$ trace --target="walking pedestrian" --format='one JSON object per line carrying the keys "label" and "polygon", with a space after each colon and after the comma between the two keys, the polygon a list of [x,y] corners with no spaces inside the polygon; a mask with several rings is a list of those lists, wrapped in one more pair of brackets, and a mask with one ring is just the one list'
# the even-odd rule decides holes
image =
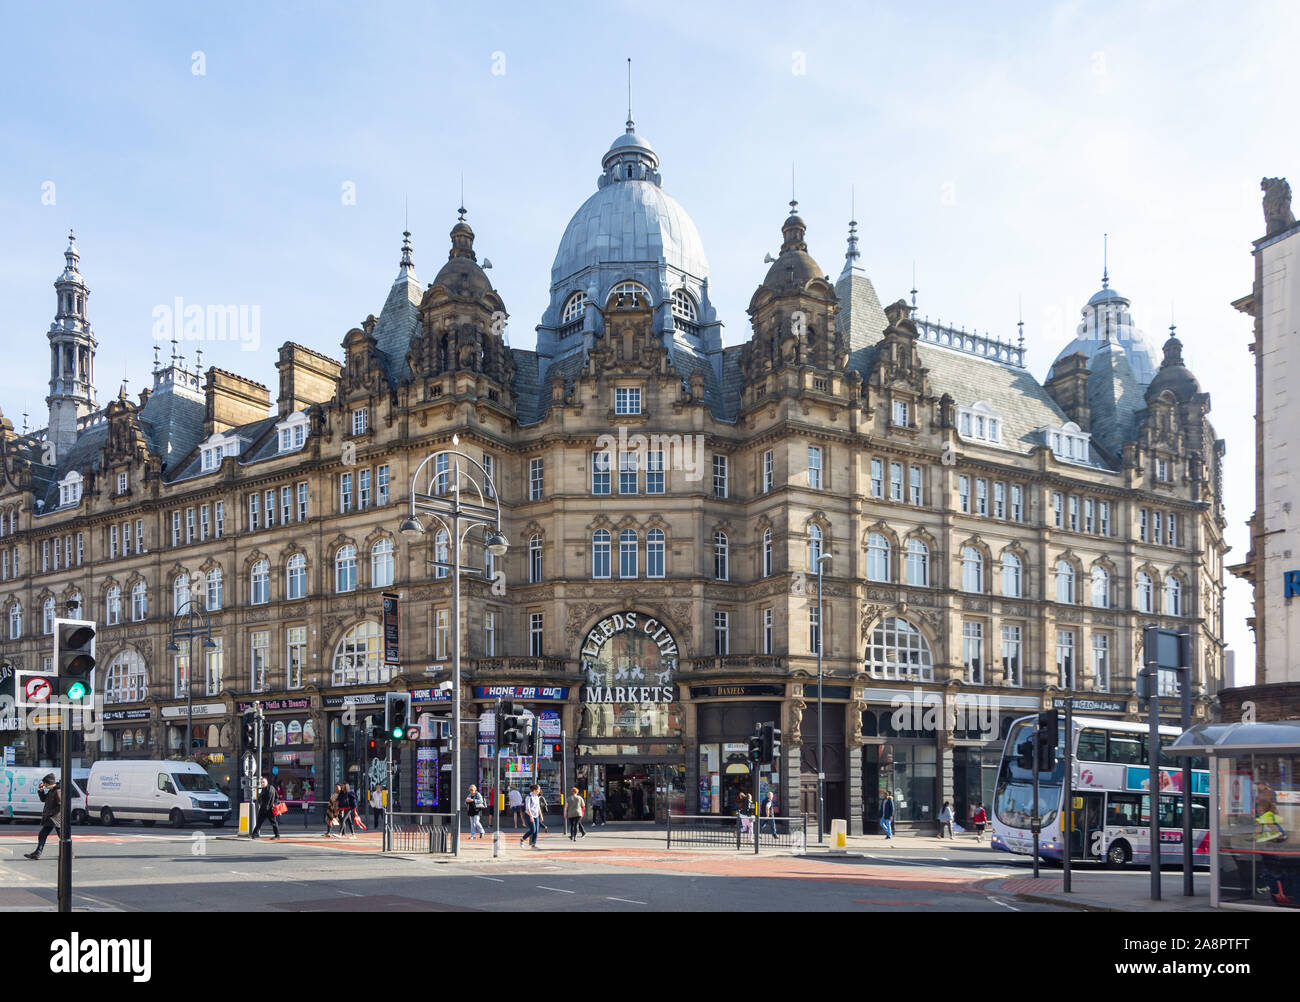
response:
{"label": "walking pedestrian", "polygon": [[763,820],[760,823],[761,830],[769,830],[773,838],[777,835],[775,823],[775,817],[776,811],[773,791],[769,790],[765,796],[760,811]]}
{"label": "walking pedestrian", "polygon": [[331,795],[325,809],[324,819],[326,827],[323,837],[341,837],[332,831],[334,826],[340,824],[340,808],[343,784],[336,783],[334,791]]}
{"label": "walking pedestrian", "polygon": [[369,801],[371,806],[373,827],[378,830],[382,827],[384,806],[383,795],[382,788],[376,787],[371,792]]}
{"label": "walking pedestrian", "polygon": [[356,835],[354,824],[357,804],[356,797],[347,783],[343,783],[339,803],[340,823],[340,837],[346,836],[355,839]]}
{"label": "walking pedestrian", "polygon": [[603,789],[598,786],[592,796],[591,804],[592,808],[593,826],[604,826],[606,823],[606,801]]}
{"label": "walking pedestrian", "polygon": [[943,839],[946,831],[949,838],[956,839],[953,830],[953,822],[954,814],[950,801],[944,801],[939,817],[940,830],[937,837]]}
{"label": "walking pedestrian", "polygon": [[525,803],[524,809],[529,822],[528,829],[520,840],[520,846],[529,841],[533,848],[537,848],[537,839],[540,831],[541,805],[540,789],[537,784],[533,784]]}
{"label": "walking pedestrian", "polygon": [[508,808],[513,816],[513,823],[516,830],[521,827],[521,815],[523,807],[523,798],[519,790],[511,786],[508,791],[506,800]]}
{"label": "walking pedestrian", "polygon": [[737,812],[738,821],[742,834],[748,834],[752,832],[751,808],[750,798],[747,792],[741,791],[738,799]]}
{"label": "walking pedestrian", "polygon": [[538,794],[540,807],[539,820],[539,824],[542,832],[549,834],[549,828],[544,821],[545,813],[549,810],[549,806],[543,794],[538,787]]}
{"label": "walking pedestrian", "polygon": [[891,794],[886,790],[881,807],[880,826],[885,836],[886,840],[892,840],[892,829],[895,813],[894,802]]}
{"label": "walking pedestrian", "polygon": [[49,834],[59,829],[61,824],[62,794],[61,786],[53,773],[48,773],[38,785],[37,794],[43,805],[37,848],[32,852],[24,854],[26,858],[34,860],[39,859]]}
{"label": "walking pedestrian", "polygon": [[278,823],[278,817],[274,809],[280,801],[276,788],[269,783],[264,775],[260,780],[260,788],[257,800],[257,821],[249,837],[256,839],[260,838],[259,832],[263,824],[269,819],[273,833],[272,840],[280,839]]}
{"label": "walking pedestrian", "polygon": [[[586,805],[585,800],[580,794],[578,789],[575,785],[571,790],[570,798],[565,806],[565,815],[568,822],[569,841],[575,841],[581,828]],[[581,832],[585,838],[585,831]]]}
{"label": "walking pedestrian", "polygon": [[977,842],[982,842],[982,836],[987,823],[987,815],[981,801],[977,801],[975,809],[972,814],[972,823],[977,835]]}
{"label": "walking pedestrian", "polygon": [[481,812],[485,809],[486,803],[482,795],[477,789],[476,785],[471,784],[468,789],[468,794],[465,799],[466,811],[470,821],[470,839],[485,837],[485,832],[480,819]]}

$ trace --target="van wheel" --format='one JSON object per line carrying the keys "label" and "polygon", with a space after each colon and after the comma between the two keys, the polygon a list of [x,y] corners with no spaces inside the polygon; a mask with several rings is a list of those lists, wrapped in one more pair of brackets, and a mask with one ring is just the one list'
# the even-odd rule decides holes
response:
{"label": "van wheel", "polygon": [[184,823],[184,816],[180,810],[175,808],[170,811],[169,818],[172,827],[178,829],[182,827]]}
{"label": "van wheel", "polygon": [[1126,842],[1118,841],[1112,844],[1107,851],[1106,858],[1107,865],[1111,867],[1123,867],[1127,865],[1131,859],[1131,852]]}
{"label": "van wheel", "polygon": [[72,812],[71,818],[72,824],[77,826],[86,825],[89,819],[87,813],[83,810],[76,810]]}
{"label": "van wheel", "polygon": [[100,812],[100,823],[104,826],[113,826],[116,822],[114,815],[110,807],[104,806]]}

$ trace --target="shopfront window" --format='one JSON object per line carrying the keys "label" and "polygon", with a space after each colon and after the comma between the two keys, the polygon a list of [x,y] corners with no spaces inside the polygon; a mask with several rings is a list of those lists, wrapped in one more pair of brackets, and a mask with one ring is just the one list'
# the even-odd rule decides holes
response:
{"label": "shopfront window", "polygon": [[603,619],[588,635],[582,651],[583,688],[582,734],[584,738],[678,738],[682,733],[682,715],[674,678],[677,668],[678,648],[671,634],[654,619],[632,611]]}

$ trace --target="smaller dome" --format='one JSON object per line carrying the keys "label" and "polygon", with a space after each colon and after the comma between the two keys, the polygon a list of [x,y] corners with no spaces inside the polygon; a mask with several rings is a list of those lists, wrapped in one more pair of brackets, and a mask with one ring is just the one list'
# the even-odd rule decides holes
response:
{"label": "smaller dome", "polygon": [[1185,402],[1200,393],[1199,383],[1185,364],[1182,357],[1182,343],[1174,334],[1171,326],[1171,335],[1164,345],[1164,356],[1161,366],[1145,392],[1145,399],[1149,402],[1168,389],[1181,402]]}
{"label": "smaller dome", "polygon": [[478,299],[493,290],[491,284],[482,268],[478,265],[473,247],[474,233],[464,218],[464,209],[450,232],[452,245],[448,260],[433,279],[432,286],[443,286],[457,297]]}
{"label": "smaller dome", "polygon": [[646,153],[658,160],[657,155],[647,140],[634,132],[625,132],[616,138],[611,145],[605,156],[606,160],[612,154],[618,154],[628,150],[635,150]]}
{"label": "smaller dome", "polygon": [[1125,305],[1130,305],[1130,301],[1116,290],[1107,287],[1103,287],[1088,300],[1087,306],[1094,306],[1109,303],[1121,303]]}
{"label": "smaller dome", "polygon": [[806,224],[797,213],[797,202],[791,201],[791,213],[782,224],[783,241],[780,255],[772,264],[763,281],[762,285],[777,295],[801,292],[811,280],[825,278],[821,268],[808,252],[805,240]]}

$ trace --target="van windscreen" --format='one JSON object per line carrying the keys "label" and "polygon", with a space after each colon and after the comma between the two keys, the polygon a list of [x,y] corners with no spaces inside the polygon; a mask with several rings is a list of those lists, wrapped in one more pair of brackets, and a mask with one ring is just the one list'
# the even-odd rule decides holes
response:
{"label": "van windscreen", "polygon": [[217,791],[217,787],[206,773],[178,773],[173,776],[179,788],[188,792],[198,792]]}

